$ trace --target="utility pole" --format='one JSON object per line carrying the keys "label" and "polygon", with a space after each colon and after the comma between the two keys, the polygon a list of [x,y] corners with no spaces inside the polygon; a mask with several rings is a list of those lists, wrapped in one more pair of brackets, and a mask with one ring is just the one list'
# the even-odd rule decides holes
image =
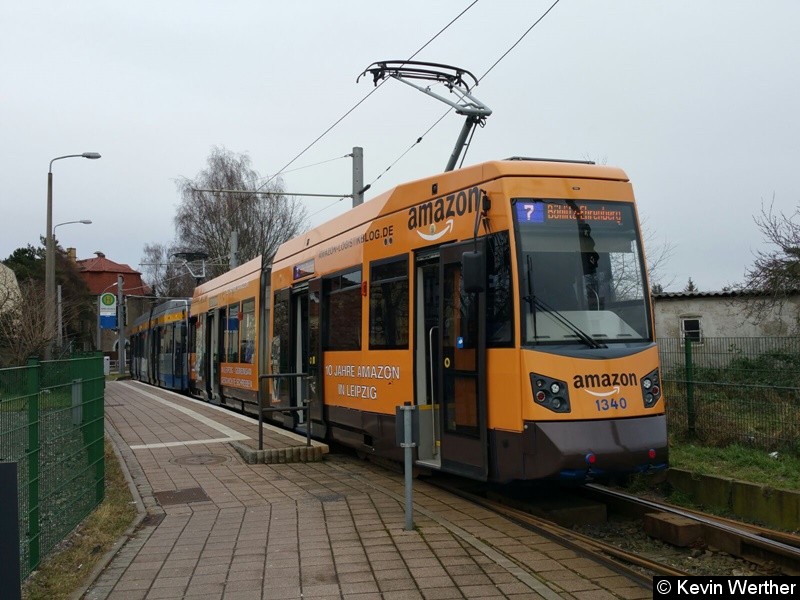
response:
{"label": "utility pole", "polygon": [[229,264],[230,270],[238,266],[237,253],[238,255],[238,231],[232,228],[230,236],[230,243]]}
{"label": "utility pole", "polygon": [[363,147],[353,147],[352,157],[353,161],[352,166],[352,207],[355,207],[363,203],[364,199],[363,164]]}
{"label": "utility pole", "polygon": [[62,354],[63,336],[62,338],[63,320],[62,291],[62,287],[59,283],[57,286],[57,346],[59,354]]}

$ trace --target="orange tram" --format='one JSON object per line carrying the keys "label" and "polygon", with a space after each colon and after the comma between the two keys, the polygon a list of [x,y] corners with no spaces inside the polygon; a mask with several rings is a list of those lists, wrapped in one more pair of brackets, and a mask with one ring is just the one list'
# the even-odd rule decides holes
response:
{"label": "orange tram", "polygon": [[[265,413],[268,421],[356,448],[360,452],[401,460],[395,436],[395,407],[410,401],[419,411],[419,443],[415,450],[416,465],[482,480],[501,482],[547,478],[574,480],[665,469],[668,461],[666,423],[645,261],[632,186],[623,170],[584,162],[515,158],[484,163],[403,184],[282,245],[268,266],[258,258],[198,287],[190,307],[189,388],[194,395],[246,411],[256,411],[259,387],[266,407],[293,407],[311,399],[310,413]],[[305,373],[306,378],[259,379],[260,374]]]}

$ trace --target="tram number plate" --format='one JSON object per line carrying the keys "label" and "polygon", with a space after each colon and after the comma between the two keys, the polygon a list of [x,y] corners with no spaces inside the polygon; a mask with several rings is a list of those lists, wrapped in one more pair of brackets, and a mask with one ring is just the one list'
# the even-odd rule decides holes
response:
{"label": "tram number plate", "polygon": [[597,411],[602,412],[613,410],[625,410],[627,407],[627,400],[624,398],[614,399],[616,398],[612,398],[608,399],[604,398],[595,400]]}

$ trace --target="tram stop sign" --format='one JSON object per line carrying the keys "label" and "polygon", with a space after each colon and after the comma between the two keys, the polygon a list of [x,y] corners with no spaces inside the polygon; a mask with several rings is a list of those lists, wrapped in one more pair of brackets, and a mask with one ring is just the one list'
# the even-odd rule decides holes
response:
{"label": "tram stop sign", "polygon": [[99,301],[100,327],[104,329],[115,329],[117,326],[117,299],[115,294],[106,292],[100,296]]}

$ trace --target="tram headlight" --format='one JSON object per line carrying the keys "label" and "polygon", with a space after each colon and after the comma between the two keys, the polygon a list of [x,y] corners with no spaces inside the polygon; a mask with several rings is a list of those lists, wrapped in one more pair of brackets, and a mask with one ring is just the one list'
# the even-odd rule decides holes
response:
{"label": "tram headlight", "polygon": [[567,413],[571,412],[567,382],[534,373],[530,373],[530,378],[534,400],[537,405],[558,413]]}
{"label": "tram headlight", "polygon": [[640,382],[642,390],[643,401],[645,408],[653,408],[661,397],[661,392],[659,374],[658,368],[641,378]]}

